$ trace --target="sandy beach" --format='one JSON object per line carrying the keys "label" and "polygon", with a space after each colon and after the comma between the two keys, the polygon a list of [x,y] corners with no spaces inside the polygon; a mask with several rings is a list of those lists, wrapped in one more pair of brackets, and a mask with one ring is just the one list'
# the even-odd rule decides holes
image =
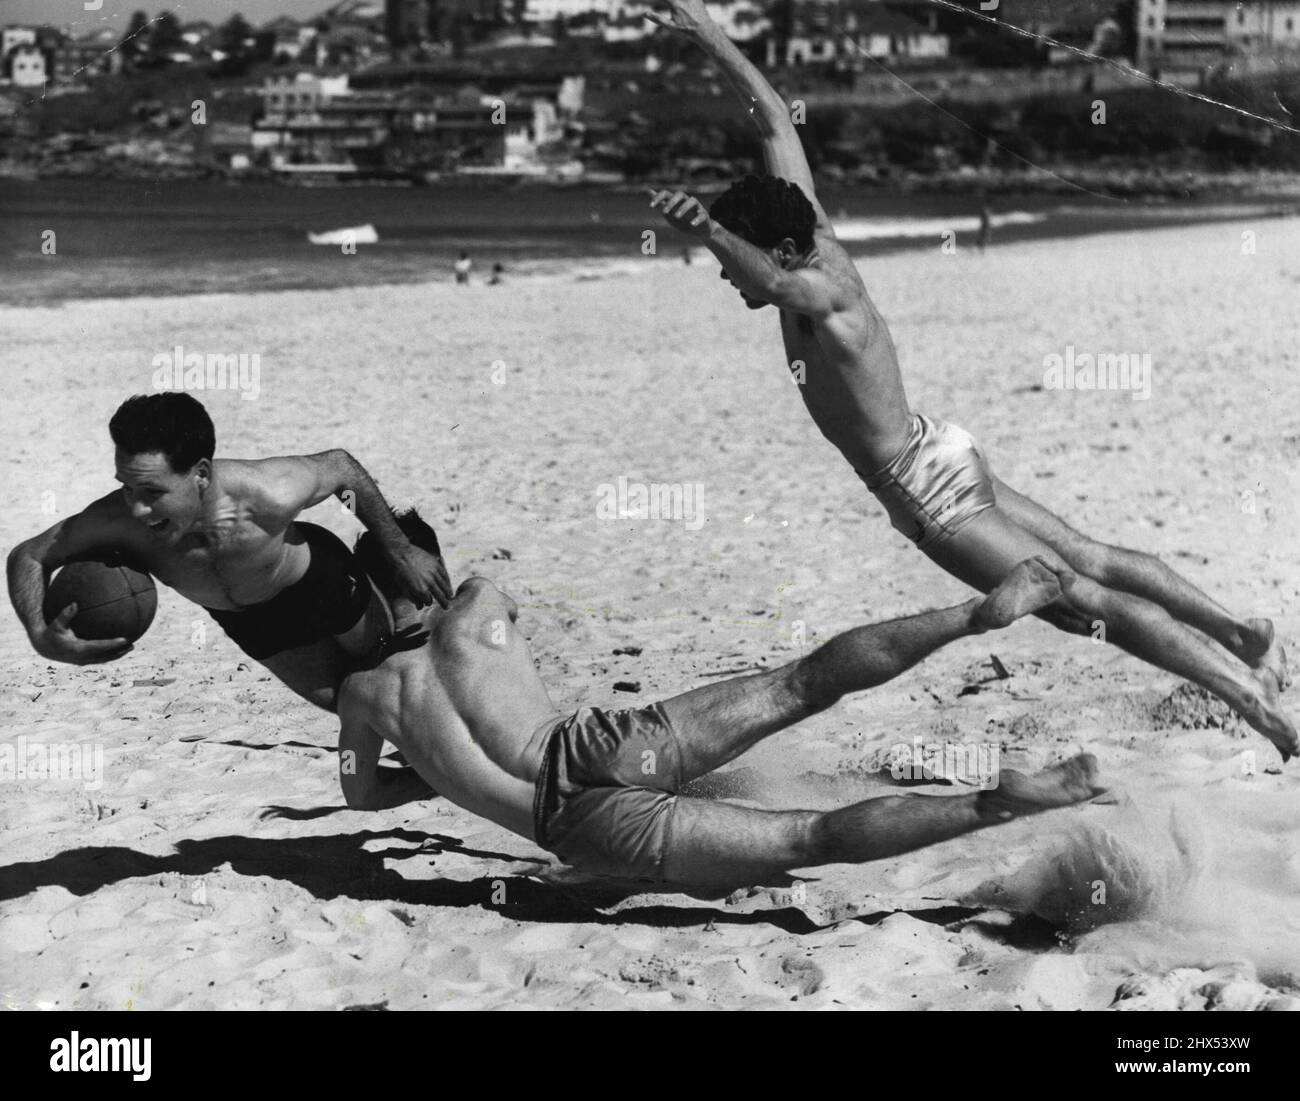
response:
{"label": "sandy beach", "polygon": [[[1118,650],[1032,622],[948,647],[908,674],[777,736],[721,774],[710,790],[760,806],[826,808],[894,790],[879,769],[890,747],[921,739],[997,745],[1002,767],[1037,768],[1082,749],[1096,754],[1115,800],[1046,815],[875,864],[808,869],[794,882],[709,901],[668,893],[625,896],[560,868],[543,850],[440,799],[374,814],[345,809],[335,773],[336,725],[243,657],[201,610],[163,589],[156,621],[131,655],[104,667],[55,666],[34,655],[11,612],[0,627],[0,722],[7,745],[102,747],[98,778],[14,777],[0,783],[0,995],[8,1006],[54,1008],[734,1008],[987,1009],[1300,1008],[1300,770],[1222,708]],[[545,681],[560,708],[645,704],[727,674],[776,666],[852,626],[963,600],[969,592],[910,547],[806,415],[784,363],[774,313],[749,314],[711,264],[649,263],[467,287],[440,284],[80,302],[6,310],[0,543],[5,550],[113,488],[107,420],[123,397],[152,389],[154,357],[174,349],[259,356],[259,393],[199,392],[217,424],[218,456],[247,457],[349,448],[397,505],[418,504],[438,529],[454,580],[482,573],[514,595]],[[1300,218],[1022,242],[989,251],[916,251],[862,262],[863,274],[895,337],[912,407],[971,430],[1000,476],[1099,539],[1156,553],[1235,612],[1271,617],[1292,653],[1300,652]],[[1044,389],[1044,359],[1070,350],[1151,356],[1150,391]],[[674,520],[602,519],[597,504],[618,481],[689,488],[698,511]],[[306,516],[350,539],[360,527],[333,503]],[[1111,886],[1104,906],[1087,898],[1098,878]]]}

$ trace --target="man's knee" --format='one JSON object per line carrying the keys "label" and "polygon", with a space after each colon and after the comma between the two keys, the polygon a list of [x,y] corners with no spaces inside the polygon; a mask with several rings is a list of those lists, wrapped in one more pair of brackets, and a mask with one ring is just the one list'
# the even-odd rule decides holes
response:
{"label": "man's knee", "polygon": [[1119,595],[1091,577],[1078,573],[1068,586],[1062,596],[1034,614],[1039,618],[1059,629],[1076,635],[1096,635],[1097,625],[1116,614],[1115,598]]}
{"label": "man's knee", "polygon": [[[1113,588],[1080,576],[1067,590],[1065,607],[1059,602],[1040,613],[1042,617],[1066,630],[1104,640],[1110,635],[1119,640],[1130,638],[1136,633],[1149,629],[1156,618],[1167,619],[1169,614],[1157,604],[1117,588]],[[1060,621],[1055,620],[1052,615],[1060,615]]]}
{"label": "man's knee", "polygon": [[793,832],[795,845],[798,851],[802,865],[813,866],[829,863],[845,862],[848,858],[845,851],[845,840],[837,829],[837,820],[832,812],[809,812],[805,821],[799,823]]}
{"label": "man's knee", "polygon": [[1116,549],[1079,533],[1071,531],[1067,536],[1056,534],[1054,548],[1071,570],[1098,583],[1107,584],[1117,568]]}
{"label": "man's knee", "polygon": [[1093,624],[1098,613],[1094,611],[1088,611],[1077,605],[1072,605],[1058,601],[1035,613],[1036,616],[1056,628],[1071,634],[1084,635],[1091,633]]}
{"label": "man's knee", "polygon": [[1084,538],[1079,553],[1080,560],[1076,565],[1077,570],[1104,586],[1119,587],[1121,582],[1132,575],[1135,569],[1145,572],[1167,568],[1158,557],[1142,551],[1102,543]]}
{"label": "man's knee", "polygon": [[348,667],[344,659],[344,652],[330,640],[296,648],[262,659],[261,664],[288,688],[317,707],[333,713],[337,711],[337,697],[339,686]]}
{"label": "man's knee", "polygon": [[805,714],[811,715],[833,706],[842,697],[822,648],[786,667],[787,673],[782,687],[789,695],[797,710]]}

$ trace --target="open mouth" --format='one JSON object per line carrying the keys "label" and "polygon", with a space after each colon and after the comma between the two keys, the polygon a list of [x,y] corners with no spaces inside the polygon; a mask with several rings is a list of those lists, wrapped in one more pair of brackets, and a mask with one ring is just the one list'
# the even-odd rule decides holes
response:
{"label": "open mouth", "polygon": [[148,529],[155,534],[162,534],[170,525],[170,521],[166,519],[155,521],[147,524]]}

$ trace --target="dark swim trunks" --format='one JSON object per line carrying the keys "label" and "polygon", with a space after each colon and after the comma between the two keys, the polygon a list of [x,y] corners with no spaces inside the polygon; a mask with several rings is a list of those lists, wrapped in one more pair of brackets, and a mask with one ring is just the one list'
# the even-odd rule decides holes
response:
{"label": "dark swim trunks", "polygon": [[661,881],[669,846],[676,791],[682,786],[682,755],[676,734],[659,703],[642,708],[612,711],[585,708],[557,722],[548,738],[536,783],[534,821],[536,842],[576,868],[620,878]]}
{"label": "dark swim trunks", "polygon": [[234,611],[207,609],[226,634],[250,657],[260,661],[284,651],[347,632],[364,616],[373,592],[368,579],[345,544],[328,530],[310,523],[296,523],[310,551],[309,567],[301,578],[265,603]]}

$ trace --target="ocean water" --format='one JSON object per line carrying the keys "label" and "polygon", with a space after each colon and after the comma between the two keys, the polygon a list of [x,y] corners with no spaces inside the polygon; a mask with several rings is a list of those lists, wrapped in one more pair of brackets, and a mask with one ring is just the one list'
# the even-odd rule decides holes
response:
{"label": "ocean water", "polygon": [[[541,271],[574,271],[596,278],[605,264],[619,268],[651,262],[681,263],[688,240],[663,224],[641,189],[515,185],[492,181],[428,188],[366,185],[301,188],[265,182],[68,180],[25,181],[0,179],[0,303],[37,305],[83,298],[270,290],[449,280],[452,263],[462,248],[475,260],[474,279],[484,279],[494,263],[503,263],[509,279]],[[821,196],[848,247],[859,254],[899,247],[939,247],[947,230],[955,233],[958,246],[973,244],[978,226],[979,201],[967,196],[924,196],[834,190]],[[1257,211],[1260,205],[1156,204],[1036,195],[999,198],[993,208],[994,241],[1095,232],[1122,226],[1198,221]],[[307,234],[373,224],[379,240],[346,253],[342,247],[309,244]]]}

